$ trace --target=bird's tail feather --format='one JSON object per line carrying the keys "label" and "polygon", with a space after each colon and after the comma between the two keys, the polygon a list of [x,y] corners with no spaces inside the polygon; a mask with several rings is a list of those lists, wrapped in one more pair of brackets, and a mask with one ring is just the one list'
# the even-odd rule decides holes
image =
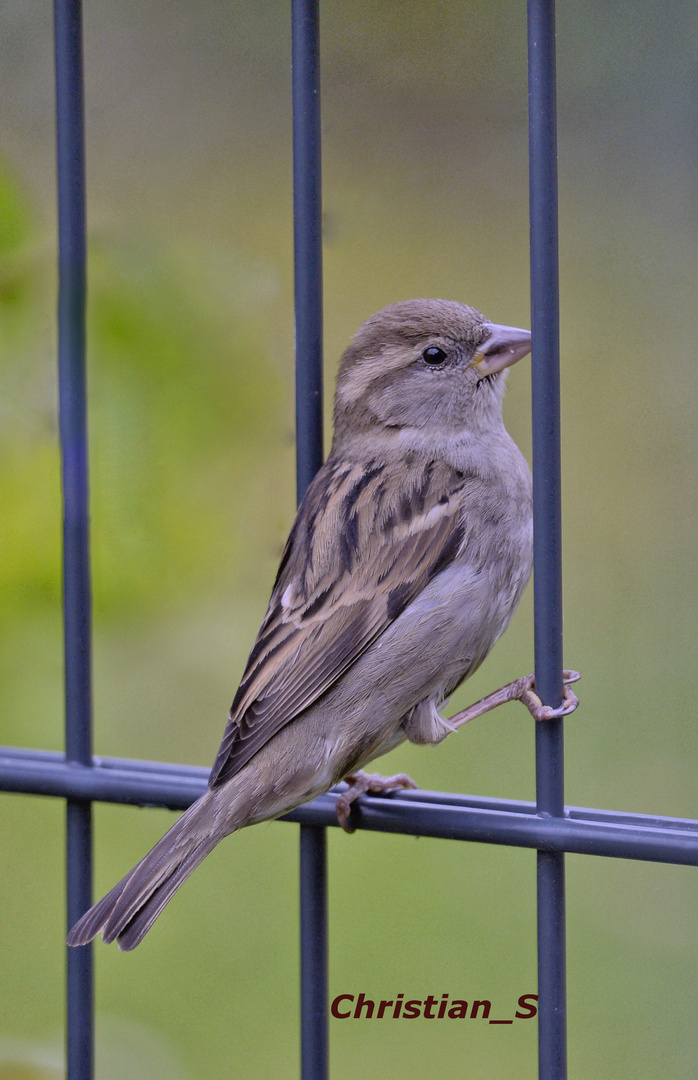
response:
{"label": "bird's tail feather", "polygon": [[215,829],[211,805],[216,793],[209,791],[187,810],[143,859],[74,925],[68,936],[68,945],[84,945],[101,932],[105,944],[117,940],[121,950],[131,950],[137,946],[167,903],[189,875],[224,836],[236,827],[231,824]]}

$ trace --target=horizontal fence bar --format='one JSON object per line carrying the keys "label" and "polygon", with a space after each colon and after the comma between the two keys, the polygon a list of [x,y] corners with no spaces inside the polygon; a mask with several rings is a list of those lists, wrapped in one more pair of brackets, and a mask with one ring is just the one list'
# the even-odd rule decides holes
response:
{"label": "horizontal fence bar", "polygon": [[[565,817],[538,817],[534,803],[417,790],[396,792],[380,796],[362,795],[353,808],[351,823],[368,830],[517,846],[547,851],[557,851],[673,864],[698,865],[698,822],[694,820],[573,807],[565,808]],[[60,753],[0,748],[0,791],[44,795],[183,810],[206,791],[209,769],[152,762],[95,758],[91,768],[67,762]],[[307,825],[337,826],[335,806],[343,785],[336,788],[281,819]]]}

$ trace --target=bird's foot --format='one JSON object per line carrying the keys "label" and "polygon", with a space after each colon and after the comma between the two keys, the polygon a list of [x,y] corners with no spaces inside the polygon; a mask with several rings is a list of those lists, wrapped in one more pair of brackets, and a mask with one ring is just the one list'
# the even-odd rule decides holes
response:
{"label": "bird's foot", "polygon": [[563,672],[563,702],[557,709],[543,704],[538,696],[534,691],[535,679],[533,674],[518,679],[487,696],[449,719],[449,723],[456,729],[473,719],[480,716],[504,703],[515,700],[520,700],[536,720],[543,721],[568,715],[576,709],[579,703],[578,699],[569,686],[581,678],[578,672],[567,670]]}
{"label": "bird's foot", "polygon": [[337,817],[342,828],[349,833],[353,833],[356,829],[349,824],[352,803],[362,794],[367,793],[375,794],[398,788],[417,788],[415,781],[405,774],[398,774],[391,777],[384,777],[379,774],[368,774],[360,770],[343,778],[350,787],[338,799],[336,805]]}
{"label": "bird's foot", "polygon": [[577,708],[579,701],[575,693],[570,688],[571,683],[578,681],[581,677],[578,672],[565,670],[563,674],[563,702],[557,709],[544,705],[534,691],[535,679],[533,675],[528,677],[528,686],[521,695],[519,699],[528,709],[535,720],[543,721],[563,717],[571,713]]}

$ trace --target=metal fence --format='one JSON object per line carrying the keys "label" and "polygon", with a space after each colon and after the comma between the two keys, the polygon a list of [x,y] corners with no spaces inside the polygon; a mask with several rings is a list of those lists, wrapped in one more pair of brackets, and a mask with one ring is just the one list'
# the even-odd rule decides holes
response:
{"label": "metal fence", "polygon": [[[81,0],[55,0],[55,53],[58,163],[59,256],[59,397],[64,509],[64,588],[66,755],[0,748],[0,790],[56,796],[67,800],[67,926],[71,925],[92,903],[91,803],[97,801],[185,809],[206,790],[207,770],[152,762],[93,758],[91,740],[91,632],[85,372],[85,188]],[[698,821],[563,806],[563,720],[536,724],[536,803],[420,791],[402,791],[389,798],[361,797],[355,816],[360,829],[537,848],[538,880],[539,1077],[543,1080],[565,1080],[566,1070],[565,911],[564,852],[698,865]],[[530,211],[533,357],[534,589],[536,686],[542,701],[557,706],[562,698],[562,632],[560,510],[557,214],[554,0],[528,0]],[[319,45],[318,0],[292,0],[296,348],[297,484],[299,499],[322,460],[322,292]],[[301,955],[301,1071],[303,1080],[323,1080],[328,1074],[326,826],[336,826],[336,793],[330,792],[283,819],[300,823]],[[90,1080],[93,1074],[93,1003],[92,946],[67,950],[67,1080]]]}

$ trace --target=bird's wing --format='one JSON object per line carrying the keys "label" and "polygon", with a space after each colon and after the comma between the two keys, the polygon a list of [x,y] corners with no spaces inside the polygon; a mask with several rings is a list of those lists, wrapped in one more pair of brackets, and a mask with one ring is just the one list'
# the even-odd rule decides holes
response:
{"label": "bird's wing", "polygon": [[463,485],[482,483],[440,462],[424,460],[415,468],[374,465],[350,465],[329,459],[315,478],[302,503],[284,551],[269,608],[249,658],[209,780],[213,788],[235,775],[276,733],[332,687],[348,669],[432,579],[451,562],[468,539],[461,506]]}

